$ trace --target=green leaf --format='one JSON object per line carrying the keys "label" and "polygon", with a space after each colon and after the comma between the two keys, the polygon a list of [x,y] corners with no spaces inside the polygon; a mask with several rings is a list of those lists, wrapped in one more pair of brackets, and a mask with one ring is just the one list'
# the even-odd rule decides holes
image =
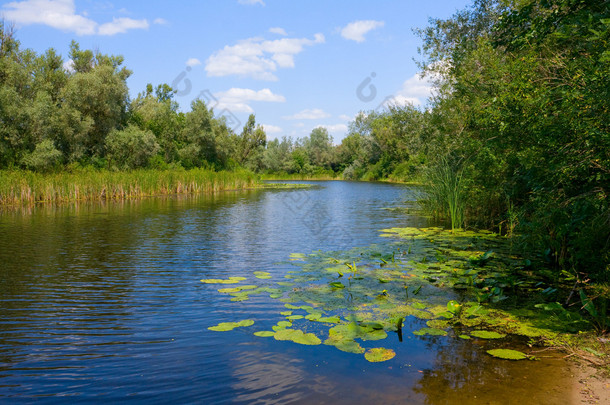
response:
{"label": "green leaf", "polygon": [[373,348],[366,351],[365,355],[365,359],[370,362],[383,362],[391,359],[395,357],[396,353],[392,349],[380,348]]}
{"label": "green leaf", "polygon": [[436,336],[446,336],[447,332],[443,330],[435,328],[423,328],[421,329],[413,332],[414,335],[421,336],[427,335]]}
{"label": "green leaf", "polygon": [[258,271],[254,271],[253,273],[257,279],[271,279],[272,277],[269,272]]}
{"label": "green leaf", "polygon": [[292,341],[299,344],[308,345],[320,345],[321,341],[315,334],[311,333],[305,333],[301,330],[289,329],[285,329],[278,331],[274,335],[274,339],[282,341]]}
{"label": "green leaf", "polygon": [[477,338],[486,339],[500,339],[506,337],[506,336],[507,335],[492,331],[479,330],[475,330],[470,333],[470,335]]}
{"label": "green leaf", "polygon": [[220,323],[216,326],[208,327],[209,330],[216,331],[229,331],[234,329],[238,327],[246,327],[250,326],[254,324],[254,320],[242,320],[244,321],[236,322],[226,322]]}
{"label": "green leaf", "polygon": [[328,284],[330,285],[330,286],[337,289],[342,289],[346,287],[340,282],[332,282]]}
{"label": "green leaf", "polygon": [[246,280],[246,278],[244,277],[229,277],[229,279],[205,279],[199,280],[203,283],[210,284],[236,284],[242,281]]}
{"label": "green leaf", "polygon": [[529,358],[526,354],[519,351],[508,349],[493,349],[486,352],[494,357],[509,360],[521,360]]}
{"label": "green leaf", "polygon": [[275,332],[271,331],[257,331],[259,332],[254,332],[254,335],[258,337],[271,337],[275,335]]}

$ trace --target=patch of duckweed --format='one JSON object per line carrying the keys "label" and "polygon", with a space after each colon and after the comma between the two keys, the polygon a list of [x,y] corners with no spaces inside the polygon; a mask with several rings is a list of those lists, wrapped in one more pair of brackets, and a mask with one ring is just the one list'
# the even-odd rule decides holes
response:
{"label": "patch of duckweed", "polygon": [[441,329],[433,328],[424,328],[411,332],[415,335],[420,336],[430,335],[431,336],[447,336],[447,331]]}

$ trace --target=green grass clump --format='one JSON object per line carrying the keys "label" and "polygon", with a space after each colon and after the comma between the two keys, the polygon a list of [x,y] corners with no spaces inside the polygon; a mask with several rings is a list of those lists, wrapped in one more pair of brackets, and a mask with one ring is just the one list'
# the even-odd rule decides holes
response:
{"label": "green grass clump", "polygon": [[84,170],[45,174],[26,171],[0,171],[0,206],[32,205],[38,203],[60,203],[80,201],[102,201],[130,199],[158,195],[213,193],[218,191],[249,188],[257,184],[257,178],[253,173],[246,171],[225,171],[217,172],[209,169],[173,170],[157,170],[143,169],[139,170],[117,172],[104,170]]}

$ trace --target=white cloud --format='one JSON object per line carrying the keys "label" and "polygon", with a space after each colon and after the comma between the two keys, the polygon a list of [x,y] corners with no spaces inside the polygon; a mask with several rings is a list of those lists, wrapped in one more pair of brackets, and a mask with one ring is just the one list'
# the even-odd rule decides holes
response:
{"label": "white cloud", "polygon": [[284,29],[279,27],[273,27],[269,29],[269,32],[272,33],[284,36],[286,36],[288,35]]}
{"label": "white cloud", "polygon": [[64,70],[70,73],[73,73],[74,71],[74,61],[71,59],[67,59],[63,64],[63,66]]}
{"label": "white cloud", "polygon": [[13,21],[19,24],[27,25],[34,24],[41,24],[65,31],[70,31],[80,35],[91,35],[96,33],[97,24],[94,20],[89,19],[82,15],[77,15],[73,0],[25,0],[27,1],[13,2],[8,3],[3,6],[3,14],[5,19]]}
{"label": "white cloud", "polygon": [[419,74],[416,74],[404,82],[400,91],[395,95],[385,99],[380,107],[387,107],[391,105],[405,106],[403,105],[411,104],[415,106],[422,106],[432,94],[433,86],[429,80],[425,78],[421,78]]}
{"label": "white cloud", "polygon": [[215,93],[213,97],[217,97],[218,103],[215,107],[216,111],[227,109],[234,113],[239,112],[253,113],[254,111],[247,102],[253,101],[258,102],[285,102],[286,100],[284,96],[275,94],[269,89],[267,88],[257,91],[249,89],[237,88],[231,88],[230,90],[223,92]]}
{"label": "white cloud", "polygon": [[86,17],[87,13],[77,14],[74,0],[25,0],[6,3],[3,7],[2,13],[4,18],[19,24],[25,25],[40,24],[64,31],[69,32],[73,32],[78,35],[112,35],[125,32],[130,29],[137,29],[148,28],[148,24],[147,20],[136,20],[124,17],[120,18],[113,18],[112,22],[107,23],[100,25],[92,19]]}
{"label": "white cloud", "polygon": [[346,121],[349,121],[353,119],[354,118],[347,115],[343,114],[339,116],[339,119]]}
{"label": "white cloud", "polygon": [[137,20],[125,17],[119,18],[113,18],[112,22],[101,24],[98,31],[99,35],[114,35],[120,33],[124,33],[131,29],[149,29],[149,22],[145,19],[141,20]]}
{"label": "white cloud", "polygon": [[199,59],[195,58],[189,58],[186,62],[186,66],[191,67],[192,67],[196,66],[201,65],[201,61]]}
{"label": "white cloud", "polygon": [[283,132],[282,128],[273,125],[263,124],[263,128],[267,134],[276,134],[281,133]]}
{"label": "white cloud", "polygon": [[291,116],[282,117],[285,119],[292,120],[304,120],[302,119],[310,120],[321,119],[330,117],[330,114],[326,113],[321,109],[305,109]]}
{"label": "white cloud", "polygon": [[321,127],[326,128],[329,132],[330,133],[345,132],[348,130],[348,126],[345,124],[336,124],[332,125],[321,125]]}
{"label": "white cloud", "polygon": [[264,1],[262,0],[238,0],[239,5],[240,4],[247,5],[254,5],[259,4],[263,6],[265,5]]}
{"label": "white cloud", "polygon": [[341,36],[346,39],[355,41],[360,43],[365,41],[365,35],[370,31],[377,28],[383,27],[385,23],[383,21],[367,20],[362,20],[356,21],[350,23],[341,30]]}
{"label": "white cloud", "polygon": [[168,25],[169,23],[166,19],[162,18],[155,18],[157,19],[153,20],[153,24],[162,25]]}
{"label": "white cloud", "polygon": [[313,40],[305,38],[285,38],[271,41],[258,38],[252,38],[240,41],[235,45],[227,46],[211,55],[207,60],[205,68],[208,76],[213,77],[236,75],[262,80],[276,81],[277,77],[273,73],[279,68],[294,68],[294,56],[303,51],[304,47],[326,42],[323,34],[316,34]]}

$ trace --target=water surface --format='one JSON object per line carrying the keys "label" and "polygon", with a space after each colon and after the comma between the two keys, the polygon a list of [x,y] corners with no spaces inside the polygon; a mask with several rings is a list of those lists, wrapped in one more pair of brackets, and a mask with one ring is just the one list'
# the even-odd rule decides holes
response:
{"label": "water surface", "polygon": [[288,262],[289,253],[347,249],[387,242],[377,231],[385,227],[426,225],[426,220],[387,208],[403,207],[415,199],[415,190],[404,186],[372,183],[320,182],[316,188],[305,190],[268,190],[224,193],[212,196],[160,198],[104,204],[85,204],[0,213],[0,402],[99,402],[103,401],[229,403],[399,403],[454,404],[563,403],[571,384],[564,361],[554,356],[535,362],[511,362],[490,358],[478,343],[412,335],[409,331],[422,327],[423,321],[407,319],[402,343],[392,333],[382,344],[395,350],[398,356],[384,363],[368,363],[362,356],[341,352],[330,346],[307,346],[255,337],[247,327],[223,333],[206,329],[223,321],[251,319],[269,329],[278,319],[283,303],[261,296],[237,304],[216,291],[219,286],[200,283],[200,279],[250,276],[255,271],[268,271],[278,280],[294,267]]}

